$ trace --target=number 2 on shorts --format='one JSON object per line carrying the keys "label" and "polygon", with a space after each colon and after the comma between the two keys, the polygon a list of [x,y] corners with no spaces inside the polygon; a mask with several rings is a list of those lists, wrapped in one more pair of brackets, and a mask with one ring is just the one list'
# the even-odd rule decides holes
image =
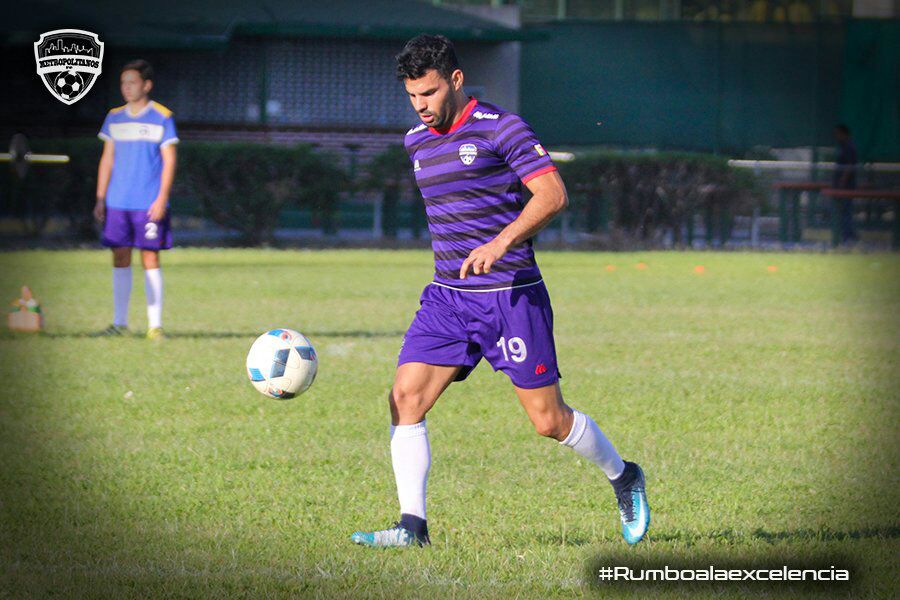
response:
{"label": "number 2 on shorts", "polygon": [[157,223],[153,222],[147,222],[145,225],[145,239],[152,240],[157,238],[158,232],[158,227]]}
{"label": "number 2 on shorts", "polygon": [[513,361],[519,363],[523,362],[527,356],[527,350],[525,342],[519,337],[512,337],[507,341],[504,336],[497,341],[497,346],[502,348],[504,360],[509,361],[511,357]]}

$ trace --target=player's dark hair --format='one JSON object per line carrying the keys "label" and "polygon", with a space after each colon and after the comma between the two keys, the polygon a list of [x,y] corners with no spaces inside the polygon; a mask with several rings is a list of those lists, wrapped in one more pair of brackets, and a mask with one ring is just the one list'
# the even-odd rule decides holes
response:
{"label": "player's dark hair", "polygon": [[135,59],[125,64],[120,71],[120,74],[130,70],[134,70],[138,72],[143,80],[152,80],[154,75],[153,68],[149,62],[143,59]]}
{"label": "player's dark hair", "polygon": [[850,136],[851,132],[849,128],[846,124],[842,123],[840,123],[835,126],[835,130],[839,131],[845,135]]}
{"label": "player's dark hair", "polygon": [[397,64],[397,76],[399,80],[412,79],[418,79],[424,76],[428,70],[434,69],[444,78],[449,81],[452,73],[460,67],[452,42],[444,36],[436,35],[421,34],[408,41],[403,50],[396,56]]}

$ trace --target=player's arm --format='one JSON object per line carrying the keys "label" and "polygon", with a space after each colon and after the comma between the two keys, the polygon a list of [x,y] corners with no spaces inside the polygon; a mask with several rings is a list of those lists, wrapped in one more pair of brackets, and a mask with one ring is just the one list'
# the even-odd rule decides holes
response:
{"label": "player's arm", "polygon": [[114,150],[114,142],[111,140],[105,140],[103,149],[98,168],[98,172],[96,194],[96,202],[93,213],[96,219],[102,222],[105,217],[105,200],[113,166]]}
{"label": "player's arm", "polygon": [[464,280],[470,269],[474,274],[489,273],[492,265],[506,254],[508,249],[532,237],[542,229],[558,214],[568,206],[568,198],[564,183],[556,169],[528,180],[525,184],[533,195],[531,199],[525,206],[517,219],[504,228],[493,240],[472,250],[460,269],[460,278]]}
{"label": "player's arm", "polygon": [[176,163],[176,144],[168,144],[160,147],[160,152],[163,163],[159,193],[157,197],[148,210],[148,216],[151,221],[159,221],[163,219],[166,212],[171,189],[174,178]]}

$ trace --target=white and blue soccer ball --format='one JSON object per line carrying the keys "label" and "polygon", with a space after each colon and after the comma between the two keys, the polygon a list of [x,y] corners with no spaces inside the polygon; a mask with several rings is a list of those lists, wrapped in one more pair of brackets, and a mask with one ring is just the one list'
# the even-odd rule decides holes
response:
{"label": "white and blue soccer ball", "polygon": [[278,399],[290,399],[303,393],[311,386],[317,373],[318,359],[312,344],[305,336],[295,330],[283,328],[270,330],[256,339],[249,351],[246,363],[248,377],[255,388],[264,395]]}

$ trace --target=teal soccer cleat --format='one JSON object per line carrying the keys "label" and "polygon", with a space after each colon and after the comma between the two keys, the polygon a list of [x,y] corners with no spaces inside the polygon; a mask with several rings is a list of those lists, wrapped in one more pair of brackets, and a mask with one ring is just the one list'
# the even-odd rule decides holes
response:
{"label": "teal soccer cleat", "polygon": [[390,528],[383,530],[371,532],[355,532],[351,535],[351,539],[354,543],[370,547],[382,548],[391,547],[423,546],[431,543],[427,536],[418,536],[402,526],[397,522]]}
{"label": "teal soccer cleat", "polygon": [[626,462],[626,470],[621,477],[629,476],[630,481],[620,489],[615,490],[622,523],[622,533],[624,538],[629,545],[637,544],[644,536],[649,528],[650,520],[650,510],[645,491],[645,479],[642,469],[635,463]]}

